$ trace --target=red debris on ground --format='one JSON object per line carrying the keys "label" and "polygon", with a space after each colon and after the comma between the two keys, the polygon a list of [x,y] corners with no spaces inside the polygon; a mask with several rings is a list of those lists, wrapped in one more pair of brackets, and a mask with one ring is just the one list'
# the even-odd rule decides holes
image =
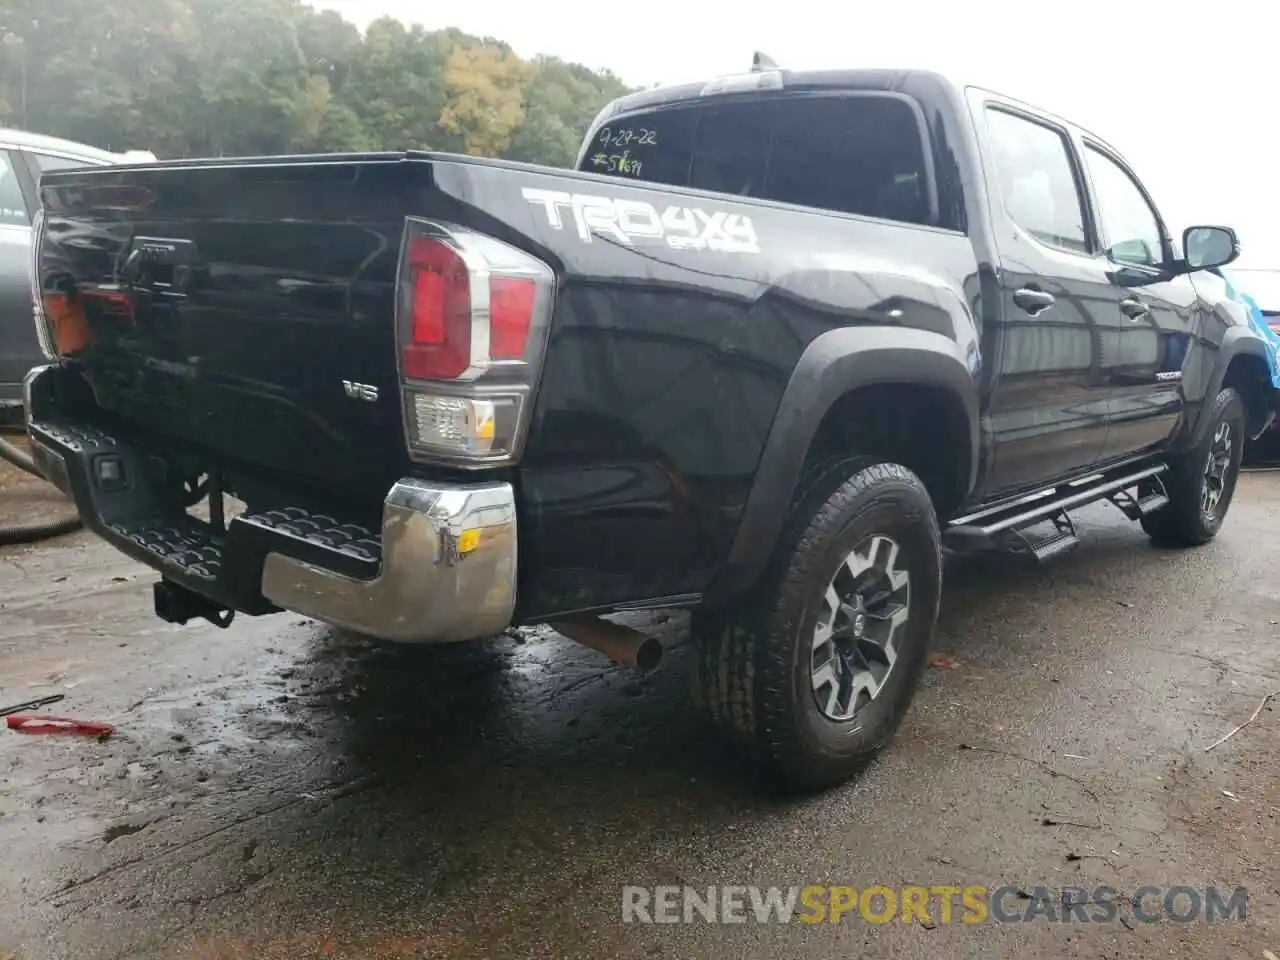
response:
{"label": "red debris on ground", "polygon": [[73,718],[20,714],[14,714],[5,717],[7,727],[20,733],[35,734],[60,734],[94,736],[106,736],[115,732],[115,726],[100,722],[78,720]]}

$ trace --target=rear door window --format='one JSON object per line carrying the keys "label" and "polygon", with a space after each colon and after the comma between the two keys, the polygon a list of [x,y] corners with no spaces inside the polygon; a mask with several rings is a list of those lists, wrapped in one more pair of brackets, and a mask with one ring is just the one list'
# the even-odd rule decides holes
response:
{"label": "rear door window", "polygon": [[920,224],[932,223],[925,145],[917,114],[902,98],[880,95],[806,96],[796,95],[662,109],[628,116],[598,129],[583,156],[581,170],[654,183],[694,188]]}
{"label": "rear door window", "polygon": [[1087,254],[1090,248],[1080,186],[1071,157],[1071,149],[1063,132],[1050,126],[995,107],[987,107],[986,116],[1004,209],[1012,222],[1042,244],[1074,253]]}

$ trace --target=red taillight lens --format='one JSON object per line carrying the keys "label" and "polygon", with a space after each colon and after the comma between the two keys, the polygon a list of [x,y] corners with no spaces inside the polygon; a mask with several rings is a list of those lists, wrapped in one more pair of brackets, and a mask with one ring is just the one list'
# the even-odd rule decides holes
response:
{"label": "red taillight lens", "polygon": [[[418,238],[411,241],[408,266],[411,273],[412,304],[409,342],[403,348],[403,373],[411,379],[457,379],[473,364],[471,279],[466,262],[455,248],[437,238]],[[489,283],[490,316],[489,351],[488,359],[520,359],[526,355],[532,325],[537,285],[531,278],[491,275]]]}
{"label": "red taillight lens", "polygon": [[537,284],[532,279],[508,277],[492,277],[490,281],[490,356],[494,359],[516,359],[525,356],[531,325]]}
{"label": "red taillight lens", "polygon": [[412,241],[409,254],[412,293],[410,339],[403,349],[403,371],[405,376],[416,379],[454,379],[467,370],[471,361],[471,311],[470,278],[465,262],[456,250],[435,238],[419,238]]}

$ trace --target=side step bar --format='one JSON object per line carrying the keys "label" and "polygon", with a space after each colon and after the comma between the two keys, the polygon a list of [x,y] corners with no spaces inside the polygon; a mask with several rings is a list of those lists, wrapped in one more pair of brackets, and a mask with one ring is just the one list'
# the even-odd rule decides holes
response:
{"label": "side step bar", "polygon": [[[1133,521],[1169,503],[1162,478],[1168,465],[1159,464],[1134,471],[1106,473],[1030,495],[1012,503],[976,512],[954,520],[944,533],[944,543],[952,549],[971,550],[986,547],[1005,547],[1030,554],[1040,561],[1064,552],[1078,542],[1068,510],[1104,499],[1110,500]],[[1044,534],[1033,533],[1030,528],[1051,521],[1054,529]]]}
{"label": "side step bar", "polygon": [[1162,477],[1156,475],[1142,481],[1137,487],[1134,493],[1130,493],[1127,489],[1116,492],[1109,496],[1110,501],[1130,519],[1136,521],[1168,504],[1169,500]]}
{"label": "side step bar", "polygon": [[1069,514],[1063,509],[1052,517],[1053,529],[1045,534],[1035,534],[1028,528],[1020,528],[1007,531],[1013,541],[1013,548],[1015,552],[1030,554],[1036,561],[1042,562],[1065,552],[1078,544],[1075,528]]}

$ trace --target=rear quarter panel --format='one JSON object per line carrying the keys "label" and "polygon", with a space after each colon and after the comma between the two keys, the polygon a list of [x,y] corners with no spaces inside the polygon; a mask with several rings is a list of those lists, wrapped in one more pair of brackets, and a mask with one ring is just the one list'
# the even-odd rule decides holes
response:
{"label": "rear quarter panel", "polygon": [[[975,253],[965,234],[674,189],[655,189],[587,174],[554,175],[540,170],[457,163],[436,166],[437,187],[492,218],[486,228],[551,262],[559,278],[556,312],[524,457],[519,467],[522,619],[659,598],[687,599],[700,594],[728,553],[783,392],[805,346],[833,327],[898,324],[936,332],[952,340],[977,371],[980,353],[973,313],[979,297]],[[689,244],[689,232],[670,226],[691,221],[700,227],[691,236],[713,242]],[[624,229],[590,229],[592,218]],[[755,242],[723,243],[729,235]]]}

